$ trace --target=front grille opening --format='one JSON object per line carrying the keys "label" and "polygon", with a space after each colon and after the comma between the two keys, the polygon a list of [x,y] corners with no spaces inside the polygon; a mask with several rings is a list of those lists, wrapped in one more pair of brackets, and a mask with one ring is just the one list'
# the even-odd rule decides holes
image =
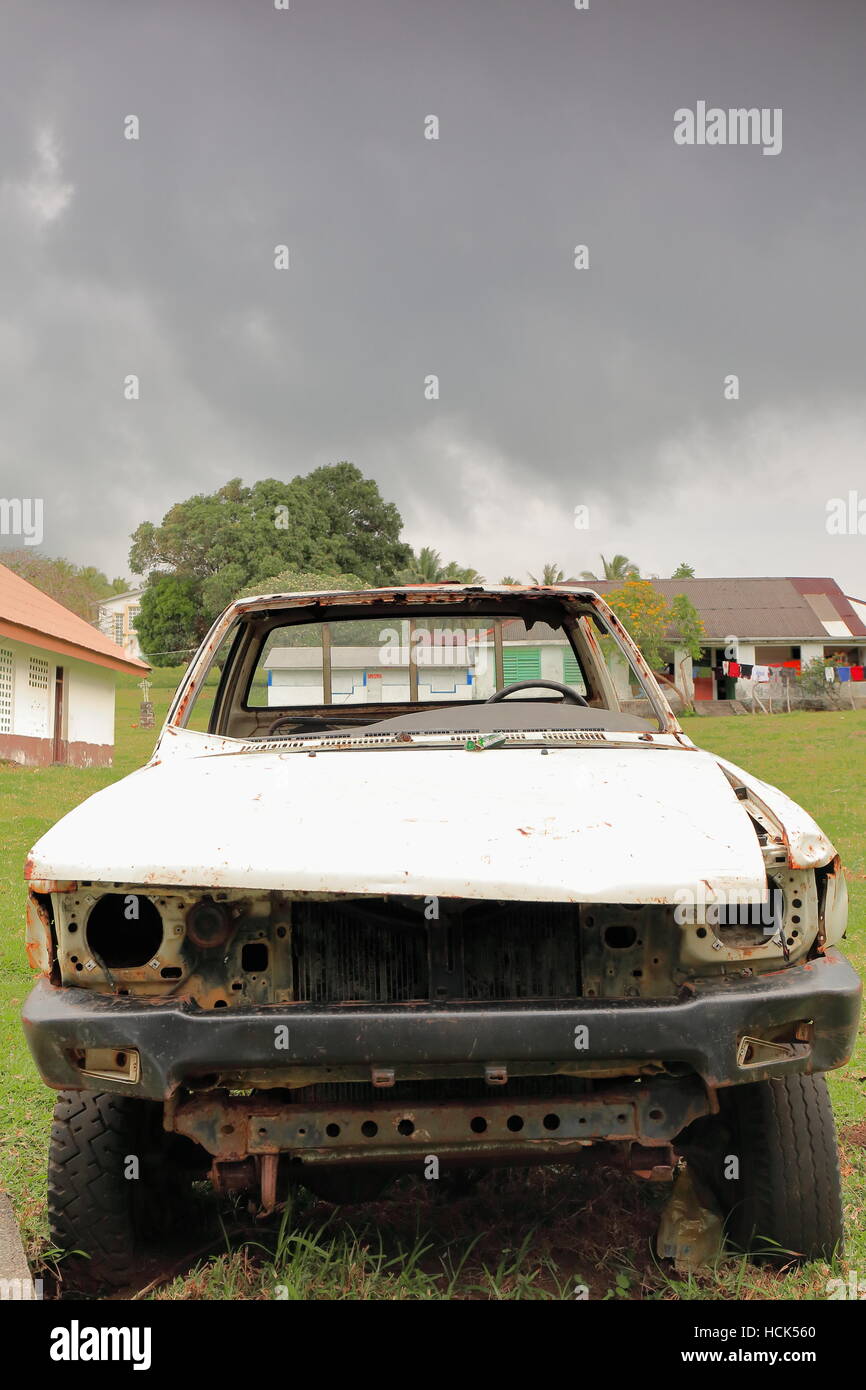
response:
{"label": "front grille opening", "polygon": [[424,899],[333,902],[298,902],[292,906],[292,968],[295,1000],[314,1003],[370,1003],[461,1000],[473,1002],[575,998],[580,996],[580,950],[578,909],[572,904],[439,902],[440,917],[427,920]]}
{"label": "front grille opening", "polygon": [[292,955],[295,999],[313,1003],[354,1002],[403,1002],[427,999],[427,926],[422,914],[404,920],[396,913],[388,911],[385,903],[355,908],[354,904],[320,903],[296,903],[293,908]]}
{"label": "front grille opening", "polygon": [[511,1000],[578,997],[580,991],[580,952],[577,911],[573,906],[564,904],[507,904],[492,913],[487,906],[468,909],[462,920],[464,998],[475,1001]]}

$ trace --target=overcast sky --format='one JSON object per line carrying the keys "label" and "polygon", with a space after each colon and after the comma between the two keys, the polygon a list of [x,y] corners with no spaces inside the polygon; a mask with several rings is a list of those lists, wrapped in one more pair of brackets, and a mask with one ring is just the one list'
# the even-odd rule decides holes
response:
{"label": "overcast sky", "polygon": [[[287,477],[347,457],[399,505],[407,539],[477,568],[491,581],[557,560],[571,574],[618,550],[662,576],[687,559],[700,575],[834,575],[851,595],[866,596],[866,536],[827,534],[827,500],[855,491],[866,507],[866,4],[859,0],[592,0],[584,13],[570,0],[293,0],[287,13],[268,0],[39,0],[5,0],[0,25],[0,496],[45,498],[45,551],[126,574],[130,531],[192,492],[213,490],[229,478]],[[783,147],[676,145],[674,111],[697,104],[783,109]],[[289,245],[290,270],[274,270],[274,245]],[[124,400],[126,374],[140,376],[140,401]],[[574,245],[589,246],[589,268],[574,269]],[[124,117],[139,117],[140,139],[124,139]],[[726,375],[739,376],[739,400],[724,399]],[[427,375],[439,375],[440,399],[424,399]],[[577,505],[589,507],[589,530],[574,529]],[[424,139],[427,116],[439,118],[439,140]]]}

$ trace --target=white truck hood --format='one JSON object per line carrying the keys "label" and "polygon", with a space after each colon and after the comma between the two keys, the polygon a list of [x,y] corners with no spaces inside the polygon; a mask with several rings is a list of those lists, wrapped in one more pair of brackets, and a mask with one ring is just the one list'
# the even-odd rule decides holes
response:
{"label": "white truck hood", "polygon": [[537,749],[380,749],[309,753],[226,752],[156,761],[96,794],[69,813],[37,842],[28,864],[29,878],[208,888],[278,889],[290,892],[430,895],[541,901],[665,903],[677,901],[676,894],[703,884],[709,894],[737,891],[761,900],[767,882],[756,832],[714,757],[699,750],[643,747]]}

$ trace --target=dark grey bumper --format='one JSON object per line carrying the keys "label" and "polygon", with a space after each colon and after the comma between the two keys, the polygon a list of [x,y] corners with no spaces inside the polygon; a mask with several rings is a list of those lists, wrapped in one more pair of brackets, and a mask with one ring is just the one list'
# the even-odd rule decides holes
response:
{"label": "dark grey bumper", "polygon": [[[745,979],[717,979],[678,1001],[590,1000],[558,1004],[339,1006],[288,1005],[206,1012],[183,1002],[146,1003],[97,995],[82,988],[58,988],[41,979],[24,1004],[23,1021],[30,1048],[45,1082],[55,1088],[110,1090],[159,1100],[191,1078],[220,1071],[257,1070],[297,1065],[329,1067],[472,1063],[480,1064],[646,1061],[658,1059],[690,1069],[711,1085],[729,1085],[788,1072],[821,1072],[843,1065],[853,1049],[859,1017],[861,986],[856,972],[837,950],[829,950],[824,958]],[[803,1020],[813,1023],[811,1040],[798,1044],[795,1056],[758,1067],[738,1064],[738,1040]],[[82,1048],[138,1049],[141,1075],[135,1084],[84,1077],[74,1062],[73,1051]]]}

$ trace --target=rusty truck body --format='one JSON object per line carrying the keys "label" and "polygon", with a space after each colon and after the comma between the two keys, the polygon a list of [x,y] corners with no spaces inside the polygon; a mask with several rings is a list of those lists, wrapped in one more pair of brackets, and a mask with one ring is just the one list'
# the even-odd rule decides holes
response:
{"label": "rusty truck body", "polygon": [[[209,1175],[219,1189],[245,1191],[267,1212],[295,1181],[337,1201],[374,1194],[396,1171],[420,1171],[431,1156],[442,1169],[570,1161],[593,1153],[662,1179],[683,1159],[695,1165],[726,1210],[731,1238],[748,1250],[783,1248],[805,1258],[832,1254],[841,1240],[838,1164],[823,1073],[847,1061],[858,1025],[859,979],[840,951],[848,904],[838,853],[810,816],[780,791],[696,746],[681,728],[649,667],[609,607],[588,587],[424,585],[352,592],[260,595],[233,604],[214,625],[180,685],[149,763],[81,804],[45,834],[28,857],[28,953],[40,976],[23,1010],[30,1045],[45,1081],[60,1092],[51,1164],[52,1232],[59,1246],[88,1253],[93,1277],[121,1283],[143,1229],[137,1201],[109,1172],[116,1148],[134,1142],[150,1155],[156,1192],[174,1171]],[[119,1136],[95,1185],[81,1176],[82,1144],[100,1134]],[[722,1171],[731,1152],[741,1156],[734,1178]]]}

